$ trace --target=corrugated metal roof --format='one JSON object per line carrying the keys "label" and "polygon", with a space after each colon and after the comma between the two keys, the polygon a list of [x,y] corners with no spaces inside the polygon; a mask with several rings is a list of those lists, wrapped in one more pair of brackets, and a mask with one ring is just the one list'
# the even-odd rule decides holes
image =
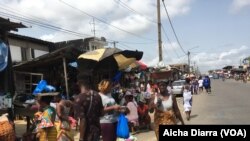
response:
{"label": "corrugated metal roof", "polygon": [[21,23],[12,22],[8,19],[7,19],[0,17],[0,30],[5,31],[12,31],[10,30],[17,31],[18,29],[19,28],[26,28],[26,26]]}

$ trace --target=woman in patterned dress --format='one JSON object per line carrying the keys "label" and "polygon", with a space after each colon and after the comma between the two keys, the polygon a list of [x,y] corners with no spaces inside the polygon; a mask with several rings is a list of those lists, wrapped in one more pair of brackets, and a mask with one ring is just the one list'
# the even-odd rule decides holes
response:
{"label": "woman in patterned dress", "polygon": [[54,108],[50,106],[50,102],[52,101],[53,97],[54,96],[41,96],[38,102],[39,102],[40,106],[41,107],[43,111],[38,119],[40,121],[37,125],[37,131],[39,139],[39,141],[56,141],[57,137],[57,133],[56,129],[54,125],[55,118],[56,116],[56,112]]}
{"label": "woman in patterned dress", "polygon": [[155,111],[154,115],[155,133],[158,140],[159,140],[159,125],[176,125],[177,123],[177,117],[184,126],[184,122],[179,110],[175,96],[168,92],[167,88],[167,84],[165,82],[161,82],[160,81],[159,86],[160,93],[152,98],[150,105],[151,112]]}
{"label": "woman in patterned dress", "polygon": [[57,114],[55,122],[56,127],[57,131],[57,141],[74,141],[72,129],[71,131],[71,119],[74,120],[70,115],[71,114],[73,109],[73,105],[70,100],[65,100],[61,99],[61,95],[59,95],[55,97],[57,103],[56,104],[56,110]]}

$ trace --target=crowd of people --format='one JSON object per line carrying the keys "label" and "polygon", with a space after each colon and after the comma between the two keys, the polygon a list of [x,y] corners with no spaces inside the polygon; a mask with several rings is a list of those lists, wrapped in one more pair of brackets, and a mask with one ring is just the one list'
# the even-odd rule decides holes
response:
{"label": "crowd of people", "polygon": [[[117,128],[118,118],[121,113],[125,115],[128,121],[129,131],[133,133],[141,129],[152,130],[150,113],[154,113],[154,128],[157,139],[158,137],[159,125],[175,125],[179,122],[184,125],[184,121],[181,115],[175,95],[172,94],[171,87],[171,83],[163,81],[154,84],[152,81],[136,83],[129,88],[122,88],[120,84],[106,79],[101,80],[97,86],[98,91],[94,91],[92,84],[93,84],[89,76],[82,76],[78,78],[79,94],[75,96],[70,100],[61,99],[61,95],[53,96],[41,96],[39,103],[41,111],[37,116],[37,136],[40,141],[46,140],[49,141],[70,141],[74,140],[72,130],[73,126],[78,126],[80,134],[79,141],[99,141],[101,136],[103,141],[116,141],[118,137],[116,133]],[[198,89],[203,90],[200,88],[210,89],[210,81],[205,79],[201,80],[191,79],[186,79],[186,83],[183,89],[183,105],[186,115],[187,120],[189,121],[192,107],[192,95],[197,93]]]}
{"label": "crowd of people", "polygon": [[190,88],[189,88],[192,94],[196,94],[201,93],[205,90],[207,93],[211,93],[211,81],[209,77],[210,76],[203,76],[205,77],[199,76],[201,77],[194,77],[188,78],[188,81],[186,78],[186,84],[188,84]]}

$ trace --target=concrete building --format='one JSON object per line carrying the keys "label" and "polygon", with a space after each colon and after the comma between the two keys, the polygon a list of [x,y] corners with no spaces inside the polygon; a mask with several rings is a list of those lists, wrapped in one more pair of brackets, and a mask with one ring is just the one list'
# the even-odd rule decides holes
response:
{"label": "concrete building", "polygon": [[21,35],[10,33],[9,34],[9,44],[12,57],[12,61],[15,63],[16,62],[28,61],[43,55],[48,53],[52,51],[54,47],[54,43],[45,41],[38,39]]}
{"label": "concrete building", "polygon": [[189,69],[189,68],[188,64],[173,64],[169,65],[171,68],[175,68],[179,70],[184,73],[187,73]]}
{"label": "concrete building", "polygon": [[57,42],[55,43],[42,40],[26,36],[16,34],[12,33],[9,33],[9,44],[11,53],[12,61],[15,64],[26,61],[29,61],[35,58],[37,58],[41,56],[55,51],[62,48],[66,47],[72,47],[82,52],[90,51],[101,48],[102,48],[108,45],[107,44],[105,37],[99,38],[95,37],[91,37],[83,39],[79,39],[67,41]]}
{"label": "concrete building", "polygon": [[97,49],[103,48],[109,44],[107,43],[105,38],[103,37],[99,38],[95,37],[88,37],[90,38],[80,39],[72,40],[59,42],[55,43],[55,50],[66,47],[71,47],[76,48],[80,51],[82,52],[91,51]]}

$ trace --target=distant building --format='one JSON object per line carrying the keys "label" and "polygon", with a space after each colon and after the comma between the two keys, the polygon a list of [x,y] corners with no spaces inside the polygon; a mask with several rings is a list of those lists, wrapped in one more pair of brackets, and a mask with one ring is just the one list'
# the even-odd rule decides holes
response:
{"label": "distant building", "polygon": [[9,34],[9,42],[12,59],[13,62],[17,62],[28,61],[43,55],[48,53],[51,52],[54,47],[54,43],[45,41],[38,39],[21,35],[10,33]]}
{"label": "distant building", "polygon": [[72,40],[59,42],[55,43],[55,48],[56,50],[61,48],[68,47],[72,47],[76,48],[82,52],[91,51],[97,49],[103,48],[108,45],[105,38],[104,37],[100,38],[94,37],[88,37],[90,38],[80,39]]}
{"label": "distant building", "polygon": [[170,66],[171,68],[175,68],[179,70],[184,73],[189,72],[189,68],[188,64],[171,64]]}

